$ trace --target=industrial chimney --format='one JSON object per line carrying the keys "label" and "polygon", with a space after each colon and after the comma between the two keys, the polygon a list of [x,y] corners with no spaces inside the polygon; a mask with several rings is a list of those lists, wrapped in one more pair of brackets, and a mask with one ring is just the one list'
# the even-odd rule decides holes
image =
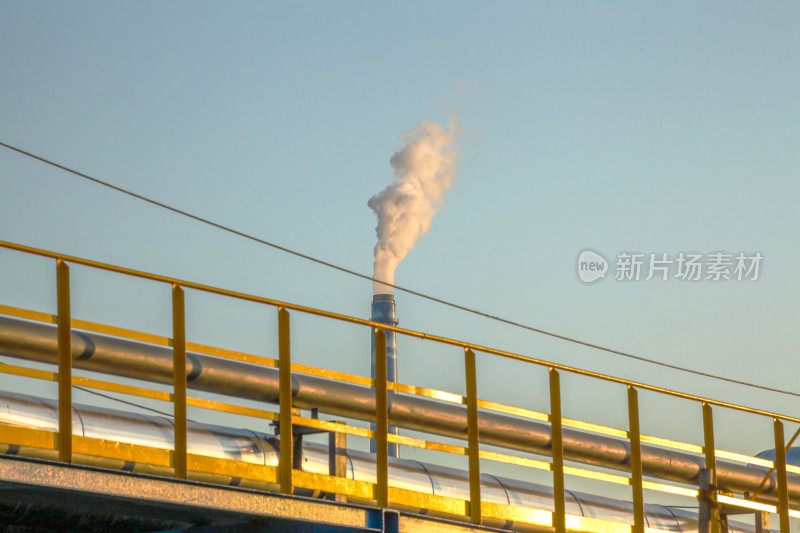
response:
{"label": "industrial chimney", "polygon": [[[395,313],[395,302],[392,294],[374,294],[372,304],[371,321],[396,327],[398,323]],[[388,382],[397,382],[396,340],[394,331],[385,331],[386,339],[387,377]],[[374,330],[371,334],[371,377],[375,380],[375,341]],[[389,442],[388,447],[388,457],[398,457],[398,444]],[[376,443],[373,439],[370,443],[370,451],[374,454],[377,450]],[[389,426],[389,434],[399,434],[397,427]],[[375,425],[371,424],[371,429],[375,430]]]}

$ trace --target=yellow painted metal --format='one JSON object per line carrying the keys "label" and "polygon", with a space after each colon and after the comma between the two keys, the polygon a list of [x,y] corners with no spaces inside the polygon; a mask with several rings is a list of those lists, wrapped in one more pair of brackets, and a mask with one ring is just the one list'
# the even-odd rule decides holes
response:
{"label": "yellow painted metal", "polygon": [[363,500],[375,500],[375,484],[361,481],[300,470],[296,470],[294,473],[295,486],[300,488],[346,495]]}
{"label": "yellow painted metal", "polygon": [[550,417],[548,414],[499,403],[478,399],[478,407],[500,412],[508,414],[541,421],[550,422]]}
{"label": "yellow painted metal", "polygon": [[483,502],[484,512],[484,517],[510,521],[517,523],[525,523],[548,528],[552,527],[552,513],[541,510],[535,510],[527,508],[497,503]]}
{"label": "yellow painted metal", "polygon": [[[92,322],[71,319],[72,327],[163,345],[172,345],[170,338]],[[187,342],[185,346],[193,351],[271,367],[278,367],[277,361],[270,358],[225,349]],[[171,396],[162,392],[83,378],[73,377],[73,385],[81,385],[161,400],[171,400]],[[369,378],[292,363],[292,371],[365,385],[373,384]],[[389,389],[433,398],[454,403],[464,403],[464,397],[444,391],[393,383],[389,383]],[[547,414],[507,405],[478,399],[479,407],[541,421],[550,421]],[[563,425],[617,437],[627,438],[628,431],[563,417]],[[654,436],[640,435],[640,442],[702,454],[704,447]],[[57,317],[46,313],[0,305],[0,313],[39,321],[57,323]],[[449,445],[442,445],[418,439],[390,436],[391,441],[417,447],[459,453],[462,448]],[[57,374],[10,365],[0,365],[0,372],[42,379],[55,380]],[[715,457],[773,468],[773,461],[716,449]],[[349,433],[370,438],[369,431],[355,428]],[[269,419],[268,411],[259,412],[252,410],[252,416]],[[247,414],[243,411],[221,407],[227,404],[218,404],[222,411]],[[787,464],[787,472],[800,473],[800,468]],[[190,405],[212,408],[209,404],[191,403],[193,399],[188,399]],[[787,446],[797,438],[796,434]]]}
{"label": "yellow painted metal", "polygon": [[173,284],[172,289],[173,317],[173,393],[174,415],[174,444],[173,465],[175,478],[186,479],[187,473],[187,406],[186,402],[187,394],[186,352],[185,343],[185,326],[184,293],[182,288],[178,284]]}
{"label": "yellow painted metal", "polygon": [[439,336],[404,329],[340,314],[261,297],[155,274],[39,249],[5,241],[0,241],[0,247],[64,261],[159,282],[179,285],[183,287],[244,300],[320,316],[344,322],[380,328],[407,336],[470,349],[477,352],[482,352],[572,373],[616,383],[632,386],[639,390],[645,390],[712,405],[788,421],[800,423],[800,418],[794,417],[684,393],[612,376],[555,363],[544,360]]}
{"label": "yellow painted metal", "polygon": [[714,440],[713,417],[712,407],[706,403],[702,403],[704,437],[704,444],[703,451],[705,455],[705,467],[712,471],[711,483],[715,486],[717,482],[716,477],[716,458]]}
{"label": "yellow painted metal", "polygon": [[389,382],[389,389],[393,391],[401,392],[430,398],[451,403],[462,404],[464,403],[464,398],[460,395],[451,393],[444,391],[402,384],[401,383]]}
{"label": "yellow painted metal", "polygon": [[[73,327],[164,345],[172,345],[171,339],[137,331],[73,319],[71,323]],[[275,359],[188,342],[185,346],[193,351],[271,367],[278,366]],[[170,399],[166,393],[83,378],[73,378],[73,383],[106,390],[163,400]],[[292,363],[292,371],[365,385],[373,384],[369,378]],[[388,383],[390,389],[433,398],[454,403],[464,403],[464,397],[444,391],[393,383]],[[536,420],[549,421],[549,415],[521,408],[479,399],[477,406]],[[564,418],[562,425],[613,436],[627,438],[628,432],[623,430],[572,419]],[[659,445],[702,454],[703,447],[653,436],[641,435],[641,442]],[[49,314],[6,306],[0,306],[0,313],[48,322],[57,322],[56,317]],[[460,447],[431,443],[418,439],[401,438],[390,436],[393,441],[416,447],[459,453]],[[716,457],[772,467],[771,461],[716,449]],[[49,379],[56,374],[21,367],[0,367],[0,371],[44,379]],[[370,437],[365,430],[354,428],[351,434]],[[242,411],[220,407],[222,411],[246,414]],[[212,408],[208,404],[192,403],[189,398],[190,405]],[[787,464],[787,471],[795,470],[800,474],[800,469]],[[255,410],[252,416],[271,418],[263,415],[264,411],[259,414]]]}
{"label": "yellow painted metal", "polygon": [[625,476],[618,475],[575,467],[568,466],[564,466],[564,473],[568,475],[572,475],[585,478],[598,480],[623,485],[631,485],[631,479]]}
{"label": "yellow painted metal", "polygon": [[719,503],[729,505],[772,513],[778,512],[776,506],[741,499],[720,494],[717,498]]}
{"label": "yellow painted metal", "polygon": [[44,430],[25,428],[3,424],[0,424],[0,441],[4,443],[19,446],[28,446],[50,450],[54,450],[58,449],[58,433]]}
{"label": "yellow painted metal", "polygon": [[69,267],[63,260],[57,259],[57,294],[58,328],[57,332],[58,346],[59,436],[58,448],[59,452],[59,460],[63,462],[71,462],[72,458],[72,375],[71,332],[70,324],[71,318],[70,303]]}
{"label": "yellow painted metal", "polygon": [[720,516],[717,501],[717,487],[716,462],[712,408],[710,404],[703,402],[702,407],[704,435],[704,443],[705,465],[711,472],[711,488],[709,496],[711,501],[710,510],[709,533],[720,533]]}
{"label": "yellow painted metal", "polygon": [[462,455],[468,455],[468,450],[464,447],[414,438],[401,435],[397,435],[389,434],[387,441],[390,442],[414,447],[422,449],[437,451]]}
{"label": "yellow painted metal", "polygon": [[147,464],[167,467],[171,466],[171,450],[115,441],[81,436],[74,436],[74,450],[76,454],[82,454]]}
{"label": "yellow painted metal", "polygon": [[292,364],[292,370],[296,372],[317,376],[330,379],[352,383],[364,386],[374,386],[372,379],[366,377],[330,370],[322,369],[310,366],[298,364]]}
{"label": "yellow painted metal", "polygon": [[1,363],[0,364],[0,372],[15,375],[51,381],[57,381],[58,377],[57,373],[36,369]]}
{"label": "yellow painted metal", "polygon": [[308,418],[293,415],[292,420],[293,425],[300,425],[325,431],[333,431],[366,438],[375,438],[376,433],[368,429],[351,426],[340,423]]}
{"label": "yellow painted metal", "polygon": [[668,493],[686,496],[692,498],[697,498],[699,494],[699,491],[694,489],[688,489],[672,485],[647,481],[643,481],[643,488]]}
{"label": "yellow painted metal", "polygon": [[509,455],[485,450],[480,450],[480,458],[500,462],[533,468],[543,470],[552,470],[550,462],[537,460],[516,456]]}
{"label": "yellow painted metal", "polygon": [[686,451],[698,454],[703,454],[703,447],[696,445],[654,436],[645,435],[641,435],[639,440],[643,443],[652,444]]}
{"label": "yellow painted metal", "polygon": [[[723,495],[719,495],[718,498],[719,503],[727,505],[740,507],[774,514],[778,513],[778,510],[776,506],[727,496]],[[790,518],[800,518],[800,511],[789,509],[788,514]]]}
{"label": "yellow painted metal", "polygon": [[382,329],[376,327],[374,331],[375,345],[375,380],[376,402],[376,421],[375,425],[376,441],[376,476],[377,480],[376,493],[377,507],[388,507],[388,418],[387,373],[386,336]]}
{"label": "yellow painted metal", "polygon": [[[572,475],[585,478],[598,480],[621,485],[633,485],[632,479],[624,476],[569,466],[564,466],[564,473],[568,475]],[[662,483],[658,483],[642,480],[642,489],[655,490],[661,492],[681,495],[696,498],[698,495],[698,491],[694,489],[687,489],[683,487]]]}
{"label": "yellow painted metal", "polygon": [[158,345],[169,346],[171,341],[165,337],[123,328],[81,320],[72,319],[72,328],[87,330],[103,334],[126,338]]}
{"label": "yellow painted metal", "polygon": [[480,460],[477,394],[476,358],[474,352],[468,348],[465,348],[466,395],[468,440],[468,456],[470,487],[469,516],[471,521],[476,524],[481,524]]}
{"label": "yellow painted metal", "polygon": [[200,344],[187,342],[187,350],[194,352],[215,356],[248,363],[255,364],[267,367],[278,367],[278,362],[274,359],[249,353],[241,352]]}
{"label": "yellow painted metal", "polygon": [[293,490],[293,439],[292,406],[291,360],[290,337],[290,316],[286,308],[280,307],[278,311],[279,355],[279,395],[280,451],[279,477],[281,492],[285,494],[291,494]]}
{"label": "yellow painted metal", "polygon": [[465,516],[467,512],[467,502],[462,499],[426,493],[395,487],[389,487],[388,492],[389,501],[398,506],[402,506],[432,510],[457,516]]}
{"label": "yellow painted metal", "polygon": [[629,435],[632,491],[633,499],[633,505],[634,523],[632,529],[632,533],[644,533],[645,525],[643,492],[642,477],[643,473],[641,455],[638,398],[638,392],[634,387],[628,386]]}
{"label": "yellow painted metal", "polygon": [[[59,387],[60,421],[59,432],[20,433],[18,427],[10,430],[0,427],[3,442],[13,443],[20,440],[19,445],[58,450],[60,459],[69,461],[74,453],[81,455],[93,455],[123,460],[136,460],[162,466],[172,464],[178,476],[182,457],[184,477],[188,460],[193,461],[191,469],[220,474],[225,467],[231,476],[260,480],[289,480],[289,494],[293,485],[292,478],[301,472],[291,470],[291,461],[288,461],[288,476],[278,473],[274,467],[260,467],[272,469],[245,475],[239,469],[249,469],[247,463],[235,462],[224,463],[212,458],[188,455],[185,451],[185,417],[186,405],[190,405],[265,419],[284,418],[288,409],[288,429],[303,420],[307,425],[341,433],[377,438],[381,451],[389,441],[420,448],[469,455],[470,467],[481,458],[536,468],[553,470],[555,495],[563,494],[564,473],[634,486],[634,509],[638,508],[636,493],[645,488],[689,496],[697,496],[697,491],[671,485],[643,481],[637,470],[635,448],[643,442],[651,444],[705,454],[706,464],[714,473],[712,484],[716,484],[715,466],[717,458],[776,468],[780,486],[781,478],[784,485],[782,501],[776,509],[781,516],[782,529],[789,516],[797,516],[799,512],[788,509],[785,481],[786,471],[800,472],[800,468],[785,464],[784,447],[779,450],[779,461],[773,462],[714,448],[712,406],[721,406],[774,418],[776,439],[779,431],[783,442],[782,421],[800,422],[800,419],[672,391],[548,362],[520,355],[407,330],[381,324],[376,336],[384,337],[382,349],[385,355],[385,330],[414,337],[463,347],[467,359],[468,389],[466,397],[444,391],[386,382],[385,378],[373,381],[365,377],[306,366],[293,364],[288,359],[288,309],[358,324],[378,326],[373,322],[267,299],[135,271],[0,242],[0,246],[24,251],[57,259],[58,316],[0,305],[0,313],[27,319],[58,324],[59,362]],[[291,405],[291,370],[336,380],[364,385],[375,384],[378,409],[377,420],[379,429],[386,414],[380,403],[381,393],[385,403],[387,390],[417,395],[454,403],[466,403],[468,408],[468,426],[473,424],[469,411],[474,410],[476,422],[478,407],[536,420],[550,420],[552,429],[553,463],[479,450],[468,434],[468,447],[462,447],[403,436],[387,435],[385,431],[371,431],[361,428],[293,416]],[[66,261],[173,284],[174,340],[163,337],[71,318],[69,311],[69,272]],[[175,402],[176,415],[183,403],[183,431],[180,427],[180,416],[176,416],[176,447],[171,463],[168,450],[149,451],[100,440],[71,435],[71,420],[68,428],[64,428],[64,421],[71,418],[71,410],[63,407],[71,405],[71,384],[88,386],[98,389]],[[261,356],[227,350],[186,342],[183,312],[183,291],[185,287],[275,306],[286,316],[286,328],[280,327],[280,361]],[[83,329],[160,345],[173,345],[177,364],[178,354],[183,352],[183,362],[175,367],[175,393],[171,395],[167,393],[86,378],[71,376],[70,329]],[[278,415],[271,411],[248,408],[195,398],[187,398],[185,387],[185,353],[187,348],[198,352],[265,366],[278,366],[281,370],[281,405],[289,405]],[[474,373],[474,354],[476,350],[549,367],[551,387],[551,415],[491,402],[479,400],[470,390],[469,359],[471,354]],[[627,385],[629,389],[629,405],[630,431],[565,418],[561,417],[559,374],[560,370]],[[701,447],[658,437],[639,435],[637,404],[635,426],[631,394],[636,395],[636,389],[648,390],[701,402],[703,407],[705,445]],[[563,426],[619,437],[631,438],[632,478],[563,466],[562,431]],[[377,500],[379,505],[385,506],[399,495],[411,501],[424,500],[432,495],[409,495],[387,485],[386,472],[387,459],[381,469],[379,452],[378,483],[347,488],[359,497]],[[47,380],[57,378],[52,372],[0,364],[0,372]],[[463,500],[430,498],[436,508],[460,509],[460,514],[468,513],[475,522],[475,509]],[[764,511],[765,504],[722,496],[718,496],[723,503]],[[555,531],[571,529],[575,522],[565,514],[563,507],[559,513],[557,496]],[[314,478],[316,485],[307,488],[322,490],[333,482]],[[483,501],[478,512],[484,516],[492,516],[493,510]],[[284,340],[288,364],[283,363]],[[289,387],[285,386],[284,372],[288,377]],[[645,530],[637,524],[633,532]],[[289,393],[289,400],[285,403],[283,395]],[[180,453],[182,433],[184,453]],[[481,500],[471,493],[471,501]],[[176,312],[180,299],[180,315]],[[471,489],[478,484],[472,480]],[[382,427],[389,427],[387,419]],[[287,456],[291,458],[291,446]]]}
{"label": "yellow painted metal", "polygon": [[551,409],[551,436],[554,501],[553,525],[556,533],[565,533],[567,528],[565,520],[566,515],[565,494],[563,442],[560,384],[559,372],[552,366],[549,370],[550,403]]}
{"label": "yellow painted metal", "polygon": [[173,401],[173,395],[166,392],[152,390],[144,388],[83,377],[77,376],[73,376],[72,381],[73,385],[79,386],[83,386],[106,391],[126,394],[141,397],[164,401]]}
{"label": "yellow painted metal", "polygon": [[726,459],[739,462],[746,464],[752,464],[770,468],[774,466],[774,462],[769,460],[759,458],[722,450],[717,449],[714,456],[718,459]]}
{"label": "yellow painted metal", "polygon": [[[329,454],[328,469],[329,476],[343,479],[347,477],[347,468],[348,462],[347,451],[347,435],[340,432],[329,432],[328,437]],[[347,502],[346,496],[334,490],[334,500],[338,502]],[[344,422],[333,421],[338,423],[344,427]]]}
{"label": "yellow painted metal", "polygon": [[[325,431],[332,431],[367,438],[377,439],[377,431],[346,425],[339,422],[332,422],[298,416],[292,416],[292,424],[318,429]],[[417,448],[438,451],[460,455],[467,455],[468,453],[465,447],[431,441],[400,435],[395,435],[389,434],[387,437],[387,443],[392,442]],[[491,453],[481,451],[481,458],[486,453]],[[530,461],[523,458],[522,461]]]}
{"label": "yellow painted metal", "polygon": [[616,437],[619,438],[628,438],[629,435],[627,431],[610,427],[572,419],[564,418],[561,425],[575,428]]}
{"label": "yellow painted metal", "polygon": [[567,515],[566,520],[566,526],[569,531],[577,531],[589,533],[631,533],[631,527],[630,525],[614,522],[610,522],[594,518],[571,515]]}
{"label": "yellow painted metal", "polygon": [[234,478],[241,478],[272,483],[277,483],[277,471],[276,466],[255,464],[236,460],[212,457],[194,454],[188,454],[187,459],[187,463],[188,469],[194,472],[201,472],[227,476]]}
{"label": "yellow painted metal", "polygon": [[[119,392],[123,392],[161,399],[169,399],[169,394],[78,377],[73,377],[73,383]],[[274,413],[270,412],[197,399],[187,398],[187,404],[207,408],[265,418],[274,418]],[[374,437],[374,433],[360,428],[351,428],[335,423],[293,416],[293,424],[301,424],[328,430]],[[418,439],[389,435],[390,440],[417,447],[437,450],[466,455],[466,450],[462,447],[432,443]],[[164,464],[164,460],[152,459],[140,451],[135,455],[121,455],[117,446],[112,449],[117,453],[104,453],[99,449],[82,448],[78,453],[127,460],[135,459],[153,464]],[[549,463],[500,454],[493,452],[480,451],[480,457],[525,466],[547,469],[551,468]],[[624,477],[571,467],[566,467],[564,473],[622,484],[630,484],[630,480]],[[645,482],[644,488],[696,497],[697,491],[661,484]],[[744,462],[750,462],[750,457],[719,450],[715,450],[715,455],[728,457]],[[231,471],[231,476],[249,478],[255,477],[241,472]],[[760,460],[767,465],[772,465],[772,461]],[[325,487],[309,487],[323,491]],[[27,374],[28,369],[21,368],[23,374]],[[164,450],[156,450],[164,457]],[[654,438],[655,442],[660,442],[658,438]],[[260,478],[264,476],[254,476]]]}
{"label": "yellow painted metal", "polygon": [[[124,461],[140,464],[168,467],[172,465],[172,450],[75,435],[74,440],[74,453]],[[278,480],[275,466],[253,464],[241,461],[193,454],[187,454],[187,469],[196,472],[201,472],[238,478],[242,478],[273,483]],[[53,449],[56,434],[51,432],[0,425],[0,434],[6,442],[23,446],[30,446],[48,449]]]}
{"label": "yellow painted metal", "polygon": [[187,406],[198,407],[223,412],[253,417],[268,420],[278,420],[279,416],[275,412],[271,411],[218,402],[192,397],[187,397]]}
{"label": "yellow painted metal", "polygon": [[[167,467],[171,463],[169,450],[86,437],[75,436],[75,453]],[[206,473],[273,483],[277,481],[277,472],[275,467],[247,463],[235,460],[187,454],[188,471],[195,473]],[[333,492],[364,500],[376,499],[376,484],[297,470],[295,474],[296,486],[317,491]],[[453,515],[464,515],[467,510],[467,501],[459,499],[393,487],[388,487],[388,499],[393,505],[432,510]],[[550,512],[487,502],[482,502],[483,517],[487,517],[548,527],[552,525],[552,516]],[[0,439],[6,442],[23,446],[33,446],[49,449],[55,449],[57,434],[52,432],[0,425]],[[616,531],[626,525],[596,520],[587,522],[579,517],[565,515],[569,531]]]}
{"label": "yellow painted metal", "polygon": [[[775,464],[770,461],[770,470],[765,475],[756,491],[750,495],[750,500],[755,500],[763,489],[775,470]],[[789,449],[800,434],[800,427],[786,445],[784,449]],[[792,465],[786,465],[787,472],[800,473],[800,469]]]}
{"label": "yellow painted metal", "polygon": [[8,315],[26,319],[57,324],[57,316],[45,313],[13,307],[12,306],[0,305],[0,314]]}
{"label": "yellow painted metal", "polygon": [[788,493],[786,474],[786,464],[783,423],[778,418],[773,419],[774,425],[775,449],[775,467],[778,486],[778,512],[780,520],[780,529],[781,533],[790,533]]}

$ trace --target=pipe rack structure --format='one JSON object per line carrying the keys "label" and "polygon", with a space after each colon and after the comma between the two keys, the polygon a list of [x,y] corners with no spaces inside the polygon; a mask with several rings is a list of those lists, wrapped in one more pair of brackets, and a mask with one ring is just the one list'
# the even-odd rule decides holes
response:
{"label": "pipe rack structure", "polygon": [[[71,331],[73,367],[86,370],[166,384],[172,383],[173,353],[169,348],[90,333]],[[193,353],[187,353],[187,386],[191,389],[259,401],[277,403],[279,399],[279,370]],[[316,409],[323,413],[366,421],[375,420],[375,394],[372,388],[296,373],[292,373],[292,405],[299,408]],[[394,394],[389,397],[389,423],[398,427],[462,439],[467,437],[467,415],[464,406],[417,397]],[[552,440],[550,424],[482,411],[478,414],[481,443],[504,448],[543,455],[551,455]],[[52,364],[57,362],[57,332],[56,327],[0,316],[0,353],[8,356]],[[631,471],[631,446],[626,440],[569,429],[563,429],[563,456],[569,460],[620,471]],[[642,474],[650,477],[696,485],[700,471],[705,467],[702,457],[648,445],[641,445]],[[721,490],[743,493],[760,491],[763,498],[776,498],[779,486],[774,474],[763,484],[765,468],[716,461],[717,484]],[[790,474],[787,478],[788,498],[793,503],[800,504],[800,477]]]}

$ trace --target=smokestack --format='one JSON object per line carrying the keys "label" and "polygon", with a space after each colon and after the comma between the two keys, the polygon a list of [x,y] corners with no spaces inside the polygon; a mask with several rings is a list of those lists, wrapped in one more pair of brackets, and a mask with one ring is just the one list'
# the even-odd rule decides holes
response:
{"label": "smokestack", "polygon": [[[414,246],[417,240],[429,230],[433,216],[444,207],[444,194],[451,185],[455,177],[459,153],[454,144],[457,137],[453,118],[446,129],[430,121],[420,121],[416,127],[402,135],[405,145],[401,151],[395,153],[390,160],[395,176],[395,181],[378,194],[369,199],[368,205],[376,214],[378,221],[376,229],[378,241],[374,249],[374,272],[373,295],[371,321],[396,327],[395,302],[392,293],[396,267]],[[389,382],[397,382],[396,340],[394,332],[386,331],[387,378]],[[375,340],[373,331],[371,343],[371,377],[375,380]],[[398,457],[398,447],[396,443],[388,443],[388,453],[389,457]],[[370,446],[371,452],[376,454],[376,442],[372,440]],[[389,426],[389,433],[398,435],[397,427]]]}
{"label": "smokestack", "polygon": [[392,156],[390,162],[395,174],[395,181],[378,194],[369,199],[368,205],[376,214],[378,221],[376,228],[378,240],[374,250],[374,276],[373,294],[391,293],[393,288],[380,282],[394,284],[395,272],[398,265],[424,234],[429,230],[433,216],[444,207],[444,195],[454,180],[458,164],[459,151],[455,146],[456,134],[454,122],[452,118],[447,130],[430,121],[420,121],[416,127],[402,135],[405,142],[404,148]]}
{"label": "smokestack", "polygon": [[[394,296],[390,294],[375,294],[372,301],[371,320],[385,325],[397,326],[398,322],[396,318]],[[395,332],[385,330],[386,340],[387,374],[387,382],[397,382],[397,365]],[[375,379],[376,360],[374,330],[371,334],[371,378]],[[398,444],[389,442],[388,447],[388,457],[399,457]],[[370,440],[370,450],[373,454],[377,452],[376,440]],[[398,435],[398,428],[390,425],[388,433]],[[375,425],[371,423],[371,429],[375,430]]]}

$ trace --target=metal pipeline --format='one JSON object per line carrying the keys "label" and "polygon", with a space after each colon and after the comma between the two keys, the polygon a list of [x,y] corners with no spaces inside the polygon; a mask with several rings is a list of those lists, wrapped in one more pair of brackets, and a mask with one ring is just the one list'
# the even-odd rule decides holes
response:
{"label": "metal pipeline", "polygon": [[[172,382],[172,353],[169,348],[84,332],[72,331],[73,364],[76,368],[166,384]],[[273,403],[278,402],[278,370],[190,352],[187,356],[188,385],[190,389]],[[301,408],[318,408],[321,412],[367,421],[374,420],[374,389],[297,373],[292,374],[293,406]],[[461,406],[418,397],[394,394],[389,400],[389,420],[392,425],[433,434],[466,439],[466,410]],[[550,455],[551,438],[550,425],[482,410],[479,415],[479,430],[482,443],[542,455]],[[56,327],[0,316],[0,353],[13,357],[56,364]],[[630,471],[630,451],[628,441],[564,428],[563,434],[564,455],[569,460],[621,471]],[[644,475],[696,486],[699,471],[704,467],[704,458],[677,451],[642,445],[641,452]],[[764,476],[763,469],[721,461],[717,461],[718,486],[723,490],[735,492],[756,491]],[[789,474],[788,481],[790,502],[800,503],[800,476]],[[760,493],[773,501],[777,493],[777,481],[774,473]]]}
{"label": "metal pipeline", "polygon": [[[73,434],[87,437],[100,438],[169,450],[173,448],[173,422],[165,417],[135,414],[94,406],[74,405]],[[266,465],[276,465],[279,459],[280,443],[275,436],[254,431],[189,422],[187,426],[187,445],[189,453]],[[414,491],[468,500],[470,496],[468,472],[432,464],[425,464],[412,460],[389,458],[389,482],[392,486]],[[490,475],[481,474],[481,499],[485,501],[553,512],[554,508],[552,487]],[[0,423],[49,431],[58,431],[58,409],[56,401],[21,394],[0,393]],[[565,491],[567,514],[629,524],[633,524],[633,508],[632,503],[573,491]],[[689,511],[652,504],[645,504],[646,527],[673,532],[697,531],[697,515]],[[371,483],[375,483],[375,455],[346,449],[347,464],[345,477]],[[302,469],[329,475],[329,451],[325,445],[305,442],[302,451]],[[163,475],[171,475],[170,468],[86,456],[76,458],[77,462],[89,462],[94,466]],[[190,478],[216,483],[277,491],[277,486],[268,483],[194,472],[190,472]],[[0,453],[37,456],[50,459],[57,457],[57,452],[48,450],[21,449],[16,446],[0,445]],[[496,521],[495,526],[519,530],[538,529],[528,524]],[[731,532],[752,532],[754,528],[745,524],[731,523]],[[432,513],[414,508],[400,508],[406,511]],[[350,499],[351,503],[370,503],[356,499]],[[487,519],[483,525],[492,525],[492,519]],[[440,513],[450,519],[454,516]]]}

